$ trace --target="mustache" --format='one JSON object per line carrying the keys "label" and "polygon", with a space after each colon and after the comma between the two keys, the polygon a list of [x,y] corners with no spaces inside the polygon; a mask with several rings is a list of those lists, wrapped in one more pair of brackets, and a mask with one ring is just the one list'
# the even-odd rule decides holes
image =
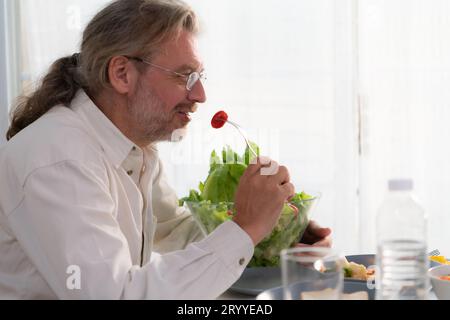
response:
{"label": "mustache", "polygon": [[177,112],[188,112],[193,113],[197,111],[198,109],[198,105],[197,103],[193,103],[191,104],[181,104],[177,105],[174,111]]}

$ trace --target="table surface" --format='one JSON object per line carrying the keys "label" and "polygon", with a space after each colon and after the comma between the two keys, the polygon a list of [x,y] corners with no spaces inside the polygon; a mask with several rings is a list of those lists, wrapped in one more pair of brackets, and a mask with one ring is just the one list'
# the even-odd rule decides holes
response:
{"label": "table surface", "polygon": [[218,300],[255,300],[257,296],[247,295],[235,292],[231,290],[228,290],[220,296],[219,296]]}
{"label": "table surface", "polygon": [[[219,295],[218,300],[255,300],[256,296],[242,294],[231,290],[228,290],[220,296]],[[429,293],[428,300],[438,300],[433,290],[432,289]]]}

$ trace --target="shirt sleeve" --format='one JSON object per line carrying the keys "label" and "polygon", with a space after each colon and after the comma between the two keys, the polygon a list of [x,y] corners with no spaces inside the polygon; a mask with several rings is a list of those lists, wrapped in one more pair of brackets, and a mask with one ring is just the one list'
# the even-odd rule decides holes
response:
{"label": "shirt sleeve", "polygon": [[[254,252],[249,236],[233,222],[226,223],[202,241],[189,245],[183,250],[163,255],[153,254],[151,261],[142,267],[132,265],[128,243],[113,215],[115,204],[111,197],[107,183],[101,175],[102,169],[71,161],[64,161],[59,164],[35,170],[27,179],[24,185],[24,197],[15,210],[8,215],[9,224],[22,247],[39,272],[60,299],[209,299],[216,298],[237,280]],[[75,287],[67,285],[71,275],[67,273],[75,267],[79,272],[80,287]]]}
{"label": "shirt sleeve", "polygon": [[153,182],[152,200],[153,212],[157,220],[157,224],[154,241],[154,250],[160,253],[164,253],[185,248],[190,243],[201,240],[204,236],[192,216],[188,209],[179,206],[178,197],[172,187],[168,183],[163,168],[163,163],[159,161],[156,167],[157,173]]}

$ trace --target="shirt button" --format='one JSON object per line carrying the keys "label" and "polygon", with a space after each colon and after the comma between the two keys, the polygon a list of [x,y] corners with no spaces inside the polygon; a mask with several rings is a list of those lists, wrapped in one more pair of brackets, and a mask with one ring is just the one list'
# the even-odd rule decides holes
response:
{"label": "shirt button", "polygon": [[131,176],[133,174],[133,170],[129,170],[128,169],[127,174]]}
{"label": "shirt button", "polygon": [[245,261],[244,257],[243,259],[242,257],[239,261],[239,265],[242,265],[240,266],[244,265]]}
{"label": "shirt button", "polygon": [[132,148],[132,151],[136,151],[136,147],[134,145]]}

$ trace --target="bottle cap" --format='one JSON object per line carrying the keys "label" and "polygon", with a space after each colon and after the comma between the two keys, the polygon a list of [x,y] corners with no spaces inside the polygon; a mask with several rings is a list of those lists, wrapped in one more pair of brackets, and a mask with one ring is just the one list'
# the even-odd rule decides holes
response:
{"label": "bottle cap", "polygon": [[413,189],[413,180],[411,179],[392,179],[388,181],[388,187],[390,191],[409,191]]}

